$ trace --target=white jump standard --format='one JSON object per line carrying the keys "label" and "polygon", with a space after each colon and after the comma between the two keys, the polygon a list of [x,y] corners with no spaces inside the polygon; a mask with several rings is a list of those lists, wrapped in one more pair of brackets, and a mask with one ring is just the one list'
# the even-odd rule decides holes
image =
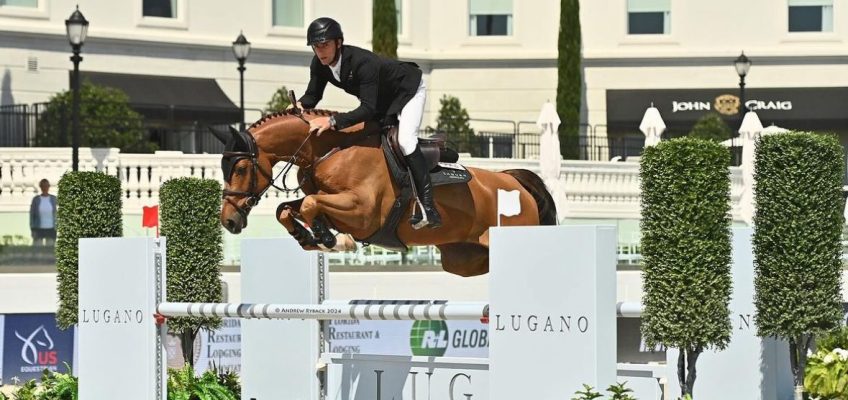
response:
{"label": "white jump standard", "polygon": [[[166,303],[165,239],[140,238],[81,239],[79,258],[79,307],[81,316],[110,311],[143,316],[137,320],[108,323],[79,318],[79,397],[88,400],[113,399],[117,393],[126,400],[167,399],[164,339],[168,326],[156,324],[161,317],[211,316],[247,319],[242,322],[242,399],[288,399],[309,400],[330,399],[418,399],[560,399],[588,384],[605,388],[616,380],[615,228],[602,226],[499,227],[491,231],[490,303],[425,301],[326,301],[326,266],[316,252],[304,252],[292,239],[250,239],[242,242],[242,303]],[[502,321],[489,327],[489,359],[427,356],[386,356],[325,353],[327,335],[314,320],[420,320],[427,321],[482,320]],[[513,324],[514,320],[539,320],[538,328],[530,323]],[[555,329],[544,325],[545,320],[557,321]]]}

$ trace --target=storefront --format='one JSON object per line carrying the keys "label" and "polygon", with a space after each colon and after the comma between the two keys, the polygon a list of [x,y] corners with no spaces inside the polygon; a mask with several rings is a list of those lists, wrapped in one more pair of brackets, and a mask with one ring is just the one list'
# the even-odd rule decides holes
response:
{"label": "storefront", "polygon": [[[718,113],[735,132],[743,119],[739,88],[725,89],[606,90],[607,124],[610,138],[640,133],[638,127],[647,107],[652,104],[657,107],[667,127],[666,136],[673,137],[686,135],[698,119],[711,112]],[[745,89],[745,104],[748,110],[756,111],[764,126],[775,125],[792,130],[825,131],[840,134],[844,143],[848,134],[848,113],[845,108],[848,103],[848,87],[826,88],[793,88]]]}

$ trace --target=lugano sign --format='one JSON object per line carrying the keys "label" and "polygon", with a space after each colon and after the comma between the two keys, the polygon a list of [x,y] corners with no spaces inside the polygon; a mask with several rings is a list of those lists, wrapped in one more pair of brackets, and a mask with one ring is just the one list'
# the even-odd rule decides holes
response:
{"label": "lugano sign", "polygon": [[568,398],[584,384],[605,388],[616,381],[616,348],[607,344],[616,342],[616,247],[617,235],[615,226],[581,226],[511,227],[492,228],[490,254],[490,348],[489,399],[496,400]]}

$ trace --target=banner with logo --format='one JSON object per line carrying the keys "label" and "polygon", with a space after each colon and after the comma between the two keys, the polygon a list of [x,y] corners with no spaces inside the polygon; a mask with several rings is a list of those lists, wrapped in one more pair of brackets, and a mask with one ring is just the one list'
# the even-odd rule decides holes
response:
{"label": "banner with logo", "polygon": [[12,382],[13,376],[22,381],[40,378],[44,369],[60,372],[67,372],[65,363],[72,367],[73,363],[74,329],[61,330],[57,327],[54,314],[9,314],[5,316],[3,343],[2,378],[4,382]]}
{"label": "banner with logo", "polygon": [[329,351],[333,353],[420,356],[469,357],[482,358],[488,357],[489,339],[488,325],[477,321],[381,321],[359,320],[333,320],[330,325],[328,335],[330,344]]}

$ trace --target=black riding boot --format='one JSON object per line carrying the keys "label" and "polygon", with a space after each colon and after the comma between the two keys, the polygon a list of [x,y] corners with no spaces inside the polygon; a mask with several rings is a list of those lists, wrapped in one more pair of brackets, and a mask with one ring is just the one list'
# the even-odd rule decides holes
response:
{"label": "black riding boot", "polygon": [[441,218],[434,204],[432,187],[426,161],[418,146],[416,146],[414,152],[409,155],[404,156],[411,172],[413,182],[420,202],[426,215],[426,221],[423,220],[422,215],[417,204],[410,220],[410,222],[416,230],[423,227],[436,228],[441,226]]}

